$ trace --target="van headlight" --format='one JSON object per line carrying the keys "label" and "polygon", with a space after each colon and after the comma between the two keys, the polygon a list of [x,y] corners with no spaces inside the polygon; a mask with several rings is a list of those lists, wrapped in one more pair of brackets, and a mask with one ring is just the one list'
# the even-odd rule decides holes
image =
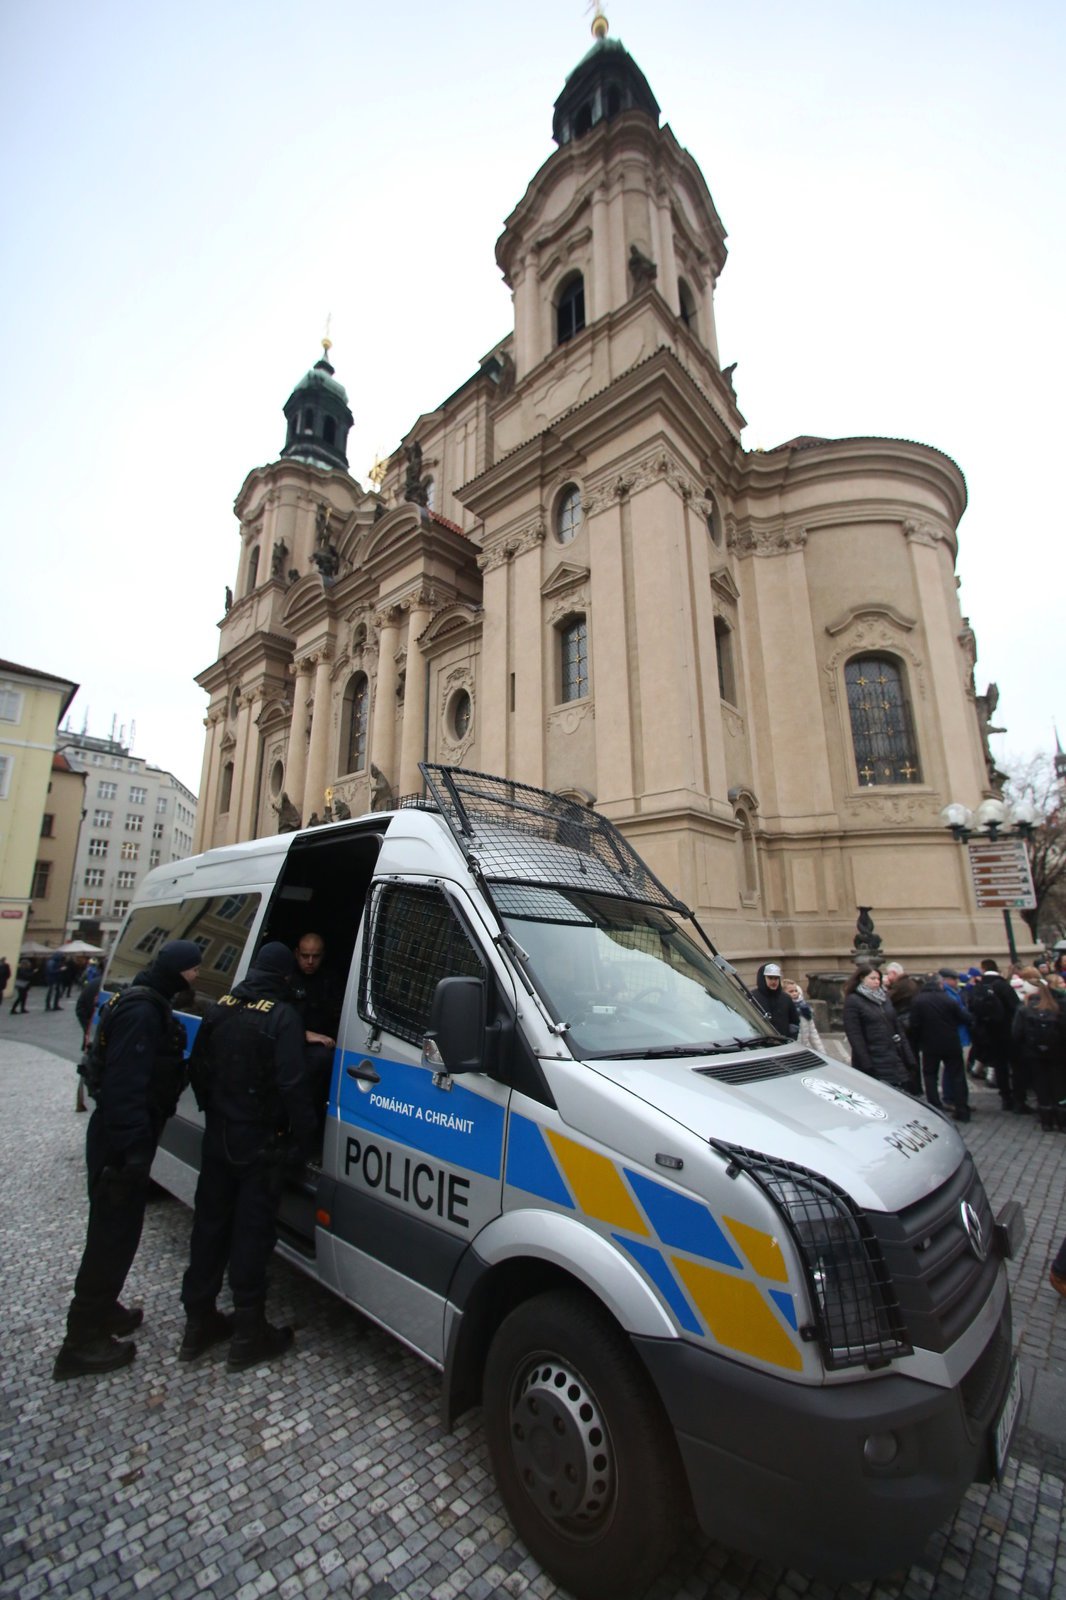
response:
{"label": "van headlight", "polygon": [[710,1142],[730,1162],[729,1176],[737,1177],[742,1170],[767,1193],[784,1218],[803,1262],[815,1319],[814,1326],[800,1332],[819,1341],[827,1369],[857,1365],[880,1366],[912,1351],[892,1281],[877,1239],[865,1215],[842,1189],[824,1176],[794,1164],[715,1140]]}

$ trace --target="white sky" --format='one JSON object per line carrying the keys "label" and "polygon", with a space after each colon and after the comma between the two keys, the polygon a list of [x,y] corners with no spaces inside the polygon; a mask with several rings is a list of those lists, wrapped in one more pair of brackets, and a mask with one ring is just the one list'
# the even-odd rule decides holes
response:
{"label": "white sky", "polygon": [[[533,174],[551,152],[552,103],[590,42],[583,0],[539,0],[534,4],[257,0],[7,0],[0,13],[0,278],[3,579],[0,589],[0,656],[79,681],[71,720],[97,734],[136,723],[135,752],[199,788],[205,698],[191,679],[214,659],[225,584],[233,584],[239,543],[231,504],[248,470],[276,458],[285,436],[281,404],[318,352],[326,312],[333,312],[334,360],[356,418],[348,453],[355,476],[469,375],[510,324],[510,301],[494,263],[494,242]],[[909,436],[946,450],[966,473],[971,501],[960,530],[961,601],[979,637],[978,687],[999,682],[1000,757],[1047,748],[1062,708],[1063,514],[1055,486],[1063,434],[1066,7],[1051,0],[897,0],[890,6],[815,0],[729,6],[693,0],[616,0],[609,22],[645,72],[670,127],[700,164],[730,237],[717,311],[722,364],[733,363],[749,449],[801,434]]]}

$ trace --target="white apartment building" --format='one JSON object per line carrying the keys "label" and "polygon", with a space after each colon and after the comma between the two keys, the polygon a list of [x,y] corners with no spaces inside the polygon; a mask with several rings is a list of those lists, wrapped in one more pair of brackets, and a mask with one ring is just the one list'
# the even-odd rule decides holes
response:
{"label": "white apartment building", "polygon": [[98,924],[103,944],[111,944],[143,878],[151,868],[181,859],[192,852],[198,799],[174,775],[130,754],[128,747],[118,739],[92,737],[61,728],[56,743],[73,767],[86,773],[85,808],[77,850],[69,910],[68,932],[76,936],[85,924]]}

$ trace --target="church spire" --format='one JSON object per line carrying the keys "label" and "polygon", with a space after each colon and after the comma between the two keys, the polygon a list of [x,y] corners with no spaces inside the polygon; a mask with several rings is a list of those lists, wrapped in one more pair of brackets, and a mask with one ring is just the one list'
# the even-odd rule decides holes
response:
{"label": "church spire", "polygon": [[651,117],[658,127],[660,109],[644,75],[620,41],[609,37],[609,23],[598,2],[592,22],[593,46],[569,76],[554,108],[553,137],[560,146],[581,138],[602,121],[608,121],[625,111],[638,110]]}
{"label": "church spire", "polygon": [[333,345],[328,330],[321,342],[323,355],[304,376],[291,393],[283,409],[287,424],[286,441],[281,453],[282,457],[309,460],[320,466],[348,468],[346,449],[348,434],[354,420],[349,408],[346,390],[336,377],[328,355]]}

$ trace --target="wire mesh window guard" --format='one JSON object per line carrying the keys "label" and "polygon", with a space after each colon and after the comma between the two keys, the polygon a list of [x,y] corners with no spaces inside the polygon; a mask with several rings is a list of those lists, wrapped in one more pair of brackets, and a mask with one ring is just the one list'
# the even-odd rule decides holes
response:
{"label": "wire mesh window guard", "polygon": [[582,617],[574,620],[560,630],[561,656],[561,702],[569,702],[587,697],[589,691],[588,676],[588,657],[587,620]]}
{"label": "wire mesh window guard", "polygon": [[687,915],[687,909],[654,875],[611,822],[578,802],[534,787],[485,774],[433,764],[420,765],[433,800],[448,823],[461,849],[488,881],[558,885],[666,907]]}
{"label": "wire mesh window guard", "polygon": [[900,667],[890,657],[855,657],[845,664],[845,681],[858,779],[863,786],[915,783],[921,780],[916,740]]}
{"label": "wire mesh window guard", "polygon": [[438,890],[420,886],[387,886],[377,892],[373,905],[370,935],[364,946],[360,1012],[367,1020],[410,1042],[420,1044],[429,1024],[433,995],[440,979],[452,976],[485,977],[485,967],[444,896]]}

